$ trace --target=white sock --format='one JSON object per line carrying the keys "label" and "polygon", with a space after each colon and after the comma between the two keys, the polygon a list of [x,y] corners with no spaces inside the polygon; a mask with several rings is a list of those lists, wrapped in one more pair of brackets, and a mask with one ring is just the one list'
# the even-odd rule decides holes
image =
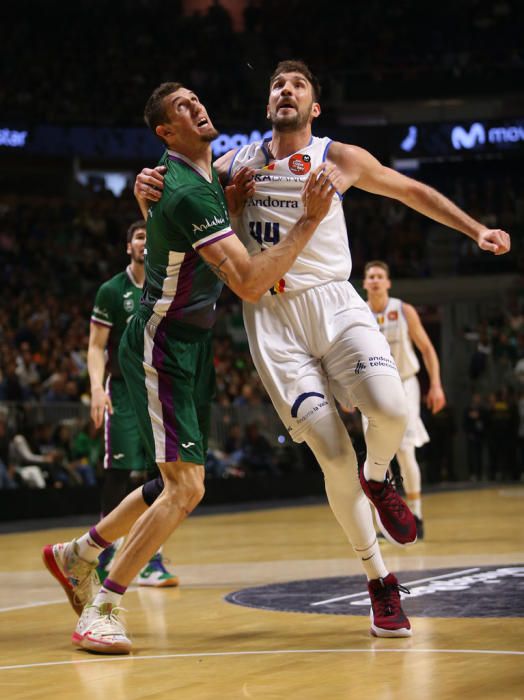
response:
{"label": "white sock", "polygon": [[385,566],[380,552],[380,548],[376,538],[370,546],[365,549],[353,549],[361,561],[368,580],[384,578],[388,575],[388,571]]}
{"label": "white sock", "polygon": [[109,603],[114,607],[118,607],[120,604],[123,595],[109,590],[102,586],[97,594],[94,599],[92,605],[98,606]]}
{"label": "white sock", "polygon": [[422,515],[421,498],[419,497],[417,498],[407,499],[406,501],[409,508],[413,514],[421,520],[422,520]]}
{"label": "white sock", "polygon": [[365,461],[363,472],[366,481],[372,480],[381,482],[385,479],[387,471],[389,465],[379,464],[374,463],[370,465],[368,460]]}
{"label": "white sock", "polygon": [[84,560],[90,562],[95,562],[100,554],[108,545],[108,543],[102,541],[98,538],[96,538],[96,533],[94,537],[93,528],[78,539],[76,541],[76,550],[79,557]]}

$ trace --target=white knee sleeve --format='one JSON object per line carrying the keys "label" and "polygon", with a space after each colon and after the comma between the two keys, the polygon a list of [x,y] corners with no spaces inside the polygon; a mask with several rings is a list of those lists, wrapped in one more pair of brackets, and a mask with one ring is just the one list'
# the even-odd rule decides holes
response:
{"label": "white knee sleeve", "polygon": [[403,484],[406,494],[416,494],[420,493],[421,487],[421,475],[419,466],[416,460],[415,451],[415,447],[411,445],[406,448],[398,450],[396,456],[400,469],[403,480]]}
{"label": "white knee sleeve", "polygon": [[390,462],[399,448],[407,423],[407,405],[406,396],[400,378],[387,375],[366,377],[353,392],[354,403],[368,420],[368,425],[365,438],[367,447],[366,477],[379,481],[383,479]]}

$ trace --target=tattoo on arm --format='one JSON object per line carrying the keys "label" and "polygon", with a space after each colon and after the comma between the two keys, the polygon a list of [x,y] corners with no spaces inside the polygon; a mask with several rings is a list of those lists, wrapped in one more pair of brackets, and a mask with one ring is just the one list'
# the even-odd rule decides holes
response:
{"label": "tattoo on arm", "polygon": [[228,258],[224,257],[222,261],[217,265],[208,264],[210,268],[215,275],[226,284],[228,284],[228,277],[227,273],[220,269],[227,262]]}

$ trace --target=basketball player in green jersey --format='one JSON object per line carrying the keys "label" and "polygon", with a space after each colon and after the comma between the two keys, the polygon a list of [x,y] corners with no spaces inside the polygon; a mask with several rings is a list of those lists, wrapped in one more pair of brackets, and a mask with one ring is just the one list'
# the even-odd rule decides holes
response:
{"label": "basketball player in green jersey", "polygon": [[[147,226],[146,278],[140,307],[129,323],[120,343],[120,364],[138,420],[139,431],[148,454],[157,464],[162,476],[133,491],[108,516],[75,541],[45,546],[43,554],[48,568],[67,593],[76,612],[81,613],[72,642],[82,649],[102,653],[128,653],[132,647],[120,615],[120,600],[134,577],[203,497],[210,407],[214,392],[214,372],[211,339],[215,305],[224,282],[243,299],[256,302],[284,276],[331,207],[334,195],[343,182],[337,167],[323,163],[313,170],[303,189],[303,212],[281,243],[252,257],[230,227],[228,208],[234,214],[254,174],[250,168],[241,168],[227,189],[227,199],[212,166],[211,142],[218,134],[196,94],[178,83],[164,83],[153,92],[145,108],[146,122],[167,148],[161,162],[167,167],[163,199],[149,208]],[[130,532],[101,588],[91,600],[93,588],[90,567],[95,567],[98,554],[112,542]]]}
{"label": "basketball player in green jersey", "polygon": [[[127,252],[130,257],[130,264],[122,271],[100,286],[97,293],[91,319],[88,355],[88,368],[91,386],[91,418],[98,429],[104,421],[105,454],[104,459],[104,480],[102,488],[101,505],[102,516],[106,515],[117,506],[128,493],[132,471],[147,473],[146,456],[137,427],[137,421],[122,374],[118,359],[118,349],[122,335],[131,317],[139,307],[145,275],[144,264],[144,251],[146,240],[146,222],[142,220],[132,223],[127,232]],[[141,586],[170,587],[178,585],[178,579],[165,568],[160,550],[152,558],[136,579]],[[97,569],[101,581],[107,577],[118,544],[114,543],[100,554]],[[106,370],[107,378],[104,386]]]}

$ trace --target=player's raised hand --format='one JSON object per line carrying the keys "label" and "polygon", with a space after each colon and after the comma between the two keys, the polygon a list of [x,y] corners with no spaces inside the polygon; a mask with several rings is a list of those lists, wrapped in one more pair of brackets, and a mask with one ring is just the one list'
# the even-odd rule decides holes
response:
{"label": "player's raised hand", "polygon": [[134,188],[134,194],[137,200],[159,201],[161,197],[164,184],[164,175],[166,171],[166,166],[157,166],[154,168],[143,168],[136,178]]}
{"label": "player's raised hand", "polygon": [[310,174],[302,192],[302,199],[306,216],[316,219],[321,220],[325,217],[329,210],[333,197],[337,191],[343,180],[342,174],[335,164],[324,162],[313,171]]}
{"label": "player's raised hand", "polygon": [[255,183],[254,179],[255,171],[251,168],[244,166],[236,172],[224,190],[230,216],[239,216],[241,213],[248,198],[253,196],[255,191]]}
{"label": "player's raised hand", "polygon": [[511,241],[508,233],[499,229],[483,229],[479,235],[477,241],[479,248],[493,253],[496,255],[501,255],[507,253],[511,247]]}

